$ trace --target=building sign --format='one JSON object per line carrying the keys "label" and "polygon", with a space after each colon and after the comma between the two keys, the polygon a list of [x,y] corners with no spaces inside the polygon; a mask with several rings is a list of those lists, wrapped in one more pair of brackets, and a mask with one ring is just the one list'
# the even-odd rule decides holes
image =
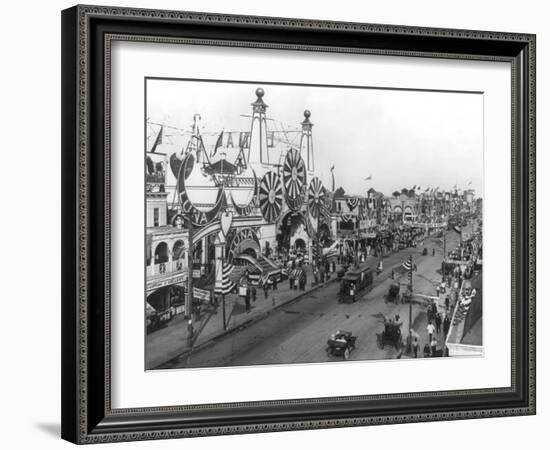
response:
{"label": "building sign", "polygon": [[156,279],[151,281],[147,283],[147,292],[148,294],[163,287],[177,284],[182,286],[187,280],[187,273],[178,273],[178,274],[160,279]]}
{"label": "building sign", "polygon": [[208,290],[201,289],[197,288],[193,288],[193,295],[195,299],[203,300],[204,301],[209,301],[210,299],[210,291]]}
{"label": "building sign", "polygon": [[185,183],[186,178],[190,177],[193,171],[194,172],[200,171],[199,165],[195,163],[193,155],[190,152],[183,161],[183,168],[179,170],[177,187],[178,189],[179,198],[183,214],[190,218],[191,221],[194,226],[203,226],[213,221],[218,215],[221,209],[225,204],[225,195],[222,187],[218,187],[218,191],[215,204],[211,210],[204,212],[197,209],[190,200]]}
{"label": "building sign", "polygon": [[192,277],[193,279],[197,279],[201,278],[201,270],[199,269],[193,269],[192,273]]}

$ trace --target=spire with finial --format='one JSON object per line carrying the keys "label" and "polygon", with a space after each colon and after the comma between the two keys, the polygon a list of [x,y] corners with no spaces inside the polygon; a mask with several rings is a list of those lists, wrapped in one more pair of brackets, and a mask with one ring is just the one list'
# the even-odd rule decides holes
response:
{"label": "spire with finial", "polygon": [[302,156],[307,162],[307,168],[308,172],[314,172],[314,159],[313,150],[312,129],[313,125],[310,120],[311,112],[306,109],[303,114],[304,114],[304,119],[301,123],[302,127],[302,133],[300,143],[300,152]]}
{"label": "spire with finial", "polygon": [[253,164],[269,163],[266,117],[266,110],[268,106],[263,100],[264,92],[263,88],[259,87],[256,90],[256,100],[251,105],[253,109],[249,149],[247,161]]}

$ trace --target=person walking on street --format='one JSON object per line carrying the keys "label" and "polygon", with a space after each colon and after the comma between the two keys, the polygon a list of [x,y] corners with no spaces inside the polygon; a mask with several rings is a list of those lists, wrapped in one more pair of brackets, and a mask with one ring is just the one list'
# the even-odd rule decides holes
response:
{"label": "person walking on street", "polygon": [[426,358],[431,356],[431,352],[430,347],[428,343],[426,343],[423,349],[423,357]]}
{"label": "person walking on street", "polygon": [[252,302],[256,302],[257,294],[256,288],[253,285],[251,288],[251,292]]}
{"label": "person walking on street", "polygon": [[427,316],[428,322],[432,322],[434,318],[433,315],[431,307],[428,307],[427,310]]}
{"label": "person walking on street", "polygon": [[189,347],[191,347],[193,342],[194,332],[193,323],[191,319],[189,319],[187,324],[188,338]]}
{"label": "person walking on street", "polygon": [[264,282],[263,286],[264,294],[264,298],[267,299],[268,297],[268,292],[269,286],[267,282],[268,281]]}
{"label": "person walking on street", "polygon": [[432,251],[432,256],[435,256],[435,248],[433,248]]}
{"label": "person walking on street", "polygon": [[448,335],[450,328],[451,321],[450,319],[450,315],[448,314],[446,314],[444,319],[443,322],[443,329],[445,337]]}
{"label": "person walking on street", "polygon": [[439,312],[438,311],[435,315],[435,320],[436,332],[439,333],[441,332],[441,325],[442,321],[441,316]]}
{"label": "person walking on street", "polygon": [[250,293],[250,289],[247,288],[245,298],[245,309],[246,313],[249,313],[250,309],[250,298],[251,294]]}
{"label": "person walking on street", "polygon": [[291,276],[289,276],[289,289],[291,290],[293,289],[294,281],[293,277]]}
{"label": "person walking on street", "polygon": [[434,337],[435,332],[435,328],[431,321],[430,321],[427,326],[428,340],[428,342],[431,342],[433,335]]}
{"label": "person walking on street", "polygon": [[435,316],[437,312],[437,304],[434,300],[432,304],[431,305],[432,315],[435,319]]}
{"label": "person walking on street", "polygon": [[273,290],[276,291],[277,291],[277,278],[273,278]]}
{"label": "person walking on street", "polygon": [[412,347],[413,348],[414,358],[418,358],[418,354],[420,345],[419,346],[418,340],[415,336]]}
{"label": "person walking on street", "polygon": [[432,357],[435,357],[437,354],[437,341],[435,337],[435,336],[431,339],[430,343],[431,353]]}

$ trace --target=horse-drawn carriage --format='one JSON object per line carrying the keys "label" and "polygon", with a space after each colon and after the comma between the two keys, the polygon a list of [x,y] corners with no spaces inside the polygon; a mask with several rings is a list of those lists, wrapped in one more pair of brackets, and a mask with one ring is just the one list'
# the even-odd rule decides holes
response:
{"label": "horse-drawn carriage", "polygon": [[400,292],[400,285],[398,284],[391,284],[389,288],[388,292],[386,296],[386,302],[391,302],[396,303],[396,304],[400,302],[400,297],[401,299]]}
{"label": "horse-drawn carriage", "polygon": [[343,356],[344,360],[348,360],[351,352],[354,348],[355,350],[356,336],[351,335],[353,334],[349,331],[339,330],[330,336],[330,338],[327,342],[327,346],[326,351],[329,356]]}

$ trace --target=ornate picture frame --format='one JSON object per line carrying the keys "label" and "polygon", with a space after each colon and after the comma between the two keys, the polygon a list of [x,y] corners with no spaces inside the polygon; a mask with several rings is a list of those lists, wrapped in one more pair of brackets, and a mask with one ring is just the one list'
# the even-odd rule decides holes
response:
{"label": "ornate picture frame", "polygon": [[[530,34],[442,29],[340,22],[90,6],[76,6],[62,12],[62,438],[78,444],[293,430],[535,414],[535,36]],[[360,54],[507,62],[511,64],[512,108],[511,127],[512,169],[511,178],[512,274],[511,293],[512,299],[511,386],[482,389],[314,398],[175,406],[114,409],[111,402],[111,284],[111,181],[111,116],[111,44],[116,41],[155,42],[159,44],[189,43],[202,45]]]}

